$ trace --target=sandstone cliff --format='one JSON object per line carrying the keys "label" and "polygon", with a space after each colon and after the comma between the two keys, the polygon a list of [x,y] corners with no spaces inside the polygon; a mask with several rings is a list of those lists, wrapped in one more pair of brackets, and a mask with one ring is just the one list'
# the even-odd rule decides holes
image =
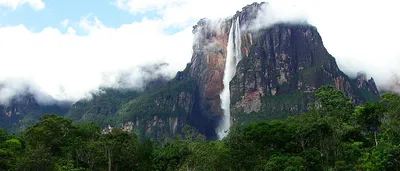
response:
{"label": "sandstone cliff", "polygon": [[[92,99],[79,101],[74,104],[66,116],[71,118],[77,123],[96,122],[107,130],[117,127],[136,132],[143,137],[157,138],[178,135],[185,125],[191,125],[211,139],[215,138],[215,128],[219,125],[222,114],[220,94],[224,87],[223,78],[228,49],[227,48],[230,30],[233,22],[240,20],[240,33],[241,42],[240,47],[242,59],[238,64],[234,78],[230,83],[231,111],[231,122],[235,124],[245,124],[263,120],[274,119],[299,114],[307,110],[307,105],[315,102],[314,93],[321,86],[329,84],[343,91],[356,103],[378,100],[379,92],[373,79],[367,79],[365,74],[360,73],[355,79],[351,79],[339,69],[334,58],[328,53],[316,28],[307,24],[295,24],[277,23],[267,28],[251,29],[251,25],[260,9],[265,3],[255,3],[245,7],[231,17],[217,21],[202,19],[193,28],[193,33],[196,38],[193,48],[192,59],[184,71],[178,72],[175,78],[168,82],[163,81],[157,82],[142,92],[113,90],[109,89],[102,93],[94,95]],[[3,107],[2,117],[12,118],[29,110],[18,107]],[[35,113],[43,113],[40,107],[31,107]],[[9,123],[15,124],[22,119],[18,118]]]}
{"label": "sandstone cliff", "polygon": [[368,80],[361,74],[354,80],[345,75],[338,67],[333,57],[328,53],[316,28],[307,24],[292,24],[278,23],[269,27],[256,30],[248,29],[257,15],[257,11],[265,4],[255,3],[245,7],[231,18],[217,22],[204,19],[198,22],[193,31],[198,41],[193,46],[194,53],[191,62],[190,74],[197,82],[200,97],[199,102],[200,107],[198,112],[208,118],[217,118],[221,116],[220,99],[219,94],[223,88],[222,80],[226,60],[228,36],[231,23],[238,17],[241,25],[241,50],[243,59],[239,63],[235,76],[230,85],[231,95],[231,108],[234,123],[250,123],[257,120],[278,118],[301,113],[307,109],[307,105],[315,101],[313,94],[317,88],[327,84],[333,85],[337,88],[344,91],[355,103],[362,103],[368,100],[375,100],[380,96],[373,79]]}
{"label": "sandstone cliff", "polygon": [[[379,98],[379,93],[372,78],[367,80],[364,74],[359,74],[357,78],[351,79],[340,71],[333,57],[328,53],[316,28],[307,24],[292,24],[278,23],[269,27],[256,30],[249,29],[259,10],[264,4],[255,3],[245,7],[230,18],[214,21],[202,19],[193,28],[193,33],[196,38],[193,48],[193,55],[191,61],[183,72],[178,72],[175,78],[167,83],[129,97],[125,100],[105,99],[111,104],[99,106],[100,102],[90,101],[82,104],[76,103],[67,116],[80,116],[74,120],[83,121],[87,118],[94,118],[101,119],[100,123],[108,129],[116,126],[128,130],[135,131],[145,137],[160,138],[164,136],[178,135],[185,125],[191,125],[211,139],[216,138],[215,129],[218,125],[222,115],[220,94],[224,86],[222,81],[224,74],[230,28],[237,18],[240,20],[241,42],[240,46],[242,59],[238,64],[236,73],[230,85],[232,123],[237,124],[252,123],[256,121],[280,118],[301,113],[307,110],[307,105],[315,102],[314,93],[319,87],[328,84],[342,90],[356,103],[375,100]],[[88,103],[94,103],[91,108],[85,109]],[[107,97],[101,94],[101,98]],[[101,110],[105,108],[109,110]]]}

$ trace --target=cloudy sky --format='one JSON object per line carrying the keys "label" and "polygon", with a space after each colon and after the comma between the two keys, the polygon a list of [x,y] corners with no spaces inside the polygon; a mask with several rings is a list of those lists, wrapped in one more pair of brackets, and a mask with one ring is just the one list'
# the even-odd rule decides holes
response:
{"label": "cloudy sky", "polygon": [[[228,17],[244,6],[256,0],[0,0],[0,81],[12,82],[11,87],[7,92],[13,92],[12,87],[18,90],[16,84],[28,83],[57,99],[67,99],[74,100],[84,97],[86,93],[96,89],[100,86],[116,86],[116,80],[121,72],[129,72],[130,87],[135,88],[140,87],[142,78],[149,76],[138,70],[140,66],[165,62],[171,64],[160,72],[173,76],[176,71],[183,69],[187,62],[190,62],[193,37],[191,31],[192,26],[201,18],[215,18]],[[329,52],[336,57],[341,68],[350,75],[360,70],[367,72],[369,76],[373,76],[381,87],[386,86],[393,73],[400,73],[400,32],[400,26],[398,20],[400,13],[397,9],[400,5],[396,0],[367,1],[355,0],[351,1],[339,0],[332,1],[324,0],[270,0],[270,4],[268,16],[284,21],[288,20],[306,19],[317,27]],[[0,91],[0,102],[10,96],[3,97],[5,93]]]}

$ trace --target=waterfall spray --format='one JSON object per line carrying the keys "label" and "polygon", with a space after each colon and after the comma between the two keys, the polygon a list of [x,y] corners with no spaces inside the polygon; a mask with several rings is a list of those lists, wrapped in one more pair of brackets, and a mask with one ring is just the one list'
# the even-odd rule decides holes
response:
{"label": "waterfall spray", "polygon": [[230,29],[228,42],[227,49],[226,63],[224,73],[223,79],[223,83],[224,87],[220,95],[221,103],[221,107],[223,111],[222,121],[217,129],[217,134],[219,139],[224,138],[228,133],[229,129],[231,125],[230,120],[230,89],[229,85],[236,72],[236,65],[240,62],[241,58],[241,38],[239,18],[238,16],[235,22],[234,20]]}

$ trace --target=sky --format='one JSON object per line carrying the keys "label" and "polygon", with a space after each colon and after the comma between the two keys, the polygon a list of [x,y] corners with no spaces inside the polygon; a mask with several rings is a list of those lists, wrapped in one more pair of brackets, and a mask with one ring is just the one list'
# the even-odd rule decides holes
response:
{"label": "sky", "polygon": [[[229,17],[246,5],[261,1],[248,0],[59,0],[0,0],[0,81],[6,82],[6,87],[0,91],[0,103],[4,103],[26,86],[34,87],[35,91],[43,92],[59,100],[77,100],[86,96],[101,86],[139,88],[143,86],[143,79],[153,76],[140,71],[140,67],[154,64],[165,63],[170,64],[157,72],[172,77],[177,71],[182,70],[191,58],[193,38],[192,27],[200,18],[209,18],[213,19]],[[381,88],[387,88],[393,73],[400,74],[400,50],[398,40],[400,40],[400,25],[398,21],[400,3],[393,0],[370,1],[352,0],[269,0],[270,5],[263,16],[261,23],[272,23],[269,21],[296,21],[305,19],[318,28],[327,49],[337,60],[340,67],[346,74],[353,75],[359,71],[364,71],[375,79]],[[128,84],[121,85],[117,82],[123,73],[128,73]]]}

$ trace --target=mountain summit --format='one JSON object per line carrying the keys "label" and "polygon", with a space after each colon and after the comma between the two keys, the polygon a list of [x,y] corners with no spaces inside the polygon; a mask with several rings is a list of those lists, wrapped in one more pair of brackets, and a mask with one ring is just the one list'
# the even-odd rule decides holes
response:
{"label": "mountain summit", "polygon": [[[175,78],[167,83],[160,84],[147,89],[143,92],[122,92],[109,89],[89,100],[83,100],[76,102],[66,116],[79,123],[95,121],[105,127],[122,127],[126,130],[134,130],[144,137],[158,138],[179,134],[185,125],[191,125],[211,139],[217,138],[216,130],[220,124],[224,114],[220,95],[224,88],[224,78],[227,60],[232,46],[236,48],[236,57],[240,56],[232,79],[229,84],[229,97],[230,115],[228,122],[234,124],[246,124],[256,121],[273,119],[299,114],[307,110],[307,105],[316,101],[314,94],[317,89],[324,85],[331,85],[343,91],[357,104],[375,100],[379,98],[379,93],[373,79],[367,79],[362,73],[355,79],[348,78],[339,68],[334,58],[328,53],[316,28],[306,23],[298,24],[277,23],[268,27],[256,29],[250,28],[262,7],[267,3],[254,3],[245,7],[233,16],[216,22],[206,19],[201,19],[193,29],[196,39],[193,45],[193,56],[185,70],[177,73]],[[235,38],[241,41],[233,41],[229,39]],[[232,44],[228,46],[230,40]]]}
{"label": "mountain summit", "polygon": [[236,13],[233,17],[222,21],[216,25],[210,21],[205,19],[198,22],[193,31],[198,39],[193,47],[194,54],[191,61],[190,76],[196,80],[198,88],[199,100],[199,109],[196,114],[214,120],[222,116],[220,94],[223,88],[223,77],[227,54],[227,47],[231,23],[240,20],[241,53],[242,59],[238,64],[234,77],[230,84],[232,123],[250,123],[258,120],[273,119],[301,113],[307,109],[307,105],[315,101],[313,94],[320,87],[324,85],[331,85],[343,91],[356,103],[361,103],[371,100],[375,100],[380,96],[373,79],[367,80],[365,75],[360,75],[355,79],[351,79],[339,69],[333,57],[328,53],[316,28],[307,24],[294,24],[278,23],[268,27],[255,30],[249,29],[252,22],[257,16],[257,12],[267,3],[255,4],[244,7],[242,11]]}

